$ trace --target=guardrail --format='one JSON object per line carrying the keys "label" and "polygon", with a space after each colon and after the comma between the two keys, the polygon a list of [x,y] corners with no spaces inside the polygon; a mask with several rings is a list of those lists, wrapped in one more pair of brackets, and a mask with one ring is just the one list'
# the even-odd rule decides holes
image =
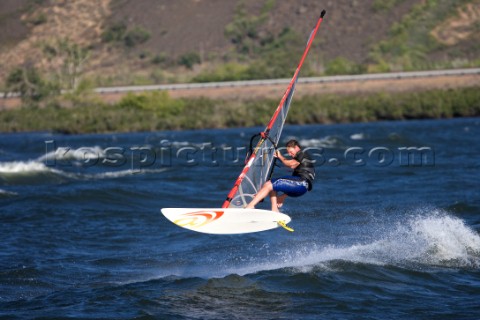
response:
{"label": "guardrail", "polygon": [[[361,81],[377,80],[398,79],[421,78],[429,77],[450,76],[475,75],[480,73],[480,68],[470,68],[466,69],[437,70],[427,71],[400,72],[386,73],[369,74],[351,75],[328,76],[320,77],[300,77],[297,83],[327,83],[338,82]],[[244,87],[245,86],[259,86],[288,84],[291,79],[286,79],[251,80],[239,81],[212,82],[202,83],[165,84],[159,85],[131,86],[107,87],[101,87],[94,89],[94,92],[101,94],[134,92],[164,90],[181,90],[209,88]],[[19,93],[0,93],[0,97],[6,98],[19,97]]]}
{"label": "guardrail", "polygon": [[[370,74],[333,76],[315,77],[300,77],[298,80],[299,83],[323,83],[336,82],[357,81],[414,78],[425,77],[452,76],[465,75],[480,74],[480,68],[472,68],[470,69],[436,70],[430,71],[402,72]],[[288,84],[291,79],[286,79],[251,80],[245,81],[230,81],[220,82],[198,83],[172,84],[159,85],[137,86],[115,87],[96,88],[94,92],[101,93],[114,93],[157,90],[180,90],[191,89],[214,88],[236,87],[249,86],[262,86],[271,85]]]}

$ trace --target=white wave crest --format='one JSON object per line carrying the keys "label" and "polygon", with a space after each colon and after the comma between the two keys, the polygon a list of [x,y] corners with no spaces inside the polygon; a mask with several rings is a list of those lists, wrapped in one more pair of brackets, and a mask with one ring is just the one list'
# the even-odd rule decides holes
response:
{"label": "white wave crest", "polygon": [[0,163],[0,173],[6,174],[11,173],[23,173],[40,172],[44,172],[52,170],[46,166],[42,162],[34,161],[25,161],[27,162],[19,161],[15,161],[13,162],[6,162]]}
{"label": "white wave crest", "polygon": [[410,218],[402,224],[394,225],[378,233],[378,240],[364,244],[356,244],[348,246],[324,245],[313,243],[287,249],[272,261],[254,263],[241,267],[237,267],[227,271],[231,273],[236,273],[242,275],[263,271],[274,270],[281,268],[293,268],[301,272],[309,272],[318,267],[329,269],[328,263],[337,260],[378,265],[391,265],[412,268],[419,266],[465,268],[480,268],[480,235],[465,224],[463,220],[435,210],[428,215],[418,215]]}
{"label": "white wave crest", "polygon": [[353,140],[364,140],[366,137],[367,136],[363,133],[357,133],[350,135],[350,139]]}
{"label": "white wave crest", "polygon": [[379,235],[380,239],[369,244],[355,245],[344,248],[337,248],[333,247],[311,253],[308,258],[311,263],[316,257],[321,261],[336,259],[340,259],[349,261],[379,264],[404,265],[414,264],[463,268],[480,267],[480,236],[460,219],[435,210],[428,215],[413,216],[404,223],[395,225],[392,230],[386,229]]}
{"label": "white wave crest", "polygon": [[480,236],[470,228],[461,220],[457,218],[449,216],[433,216],[415,220],[410,223],[410,228],[412,232],[418,239],[424,243],[424,253],[426,256],[426,261],[435,264],[439,264],[452,262],[467,266],[472,264],[478,264],[480,256]]}
{"label": "white wave crest", "polygon": [[106,157],[106,154],[104,149],[98,146],[92,147],[82,147],[75,149],[59,147],[54,151],[52,151],[37,159],[37,161],[42,162],[52,162],[56,160],[76,160],[81,161],[102,159]]}
{"label": "white wave crest", "polygon": [[128,176],[132,176],[140,174],[159,173],[168,170],[167,168],[161,168],[159,169],[145,169],[141,170],[135,169],[131,169],[116,171],[112,171],[94,174],[83,175],[84,178],[91,179],[102,179],[119,178]]}
{"label": "white wave crest", "polygon": [[326,136],[326,137],[318,139],[300,139],[299,144],[303,147],[312,147],[331,148],[341,148],[345,146],[345,144],[338,137],[332,136]]}
{"label": "white wave crest", "polygon": [[31,160],[33,161],[28,161],[0,162],[0,176],[9,177],[26,177],[31,176],[33,177],[44,174],[51,174],[72,179],[83,180],[87,180],[91,179],[93,180],[117,178],[142,174],[159,173],[168,170],[168,168],[150,169],[131,169],[115,171],[110,171],[91,174],[79,172],[68,172],[52,168],[46,165],[42,162]]}
{"label": "white wave crest", "polygon": [[9,180],[22,179],[18,181],[33,181],[40,176],[51,175],[52,178],[59,177],[74,179],[78,176],[74,173],[64,172],[64,171],[48,167],[44,163],[37,161],[32,160],[30,161],[20,161],[8,162],[0,163],[0,178]]}
{"label": "white wave crest", "polygon": [[19,195],[18,194],[18,193],[5,190],[1,189],[0,190],[0,195],[13,196]]}

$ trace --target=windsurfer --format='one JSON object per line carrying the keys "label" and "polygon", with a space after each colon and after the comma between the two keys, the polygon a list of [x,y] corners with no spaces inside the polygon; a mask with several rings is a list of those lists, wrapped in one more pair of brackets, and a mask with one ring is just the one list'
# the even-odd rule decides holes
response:
{"label": "windsurfer", "polygon": [[281,160],[284,165],[294,170],[292,175],[272,179],[266,182],[252,200],[245,208],[252,209],[269,194],[270,198],[272,211],[278,212],[287,196],[293,197],[297,197],[301,196],[312,189],[312,186],[315,175],[314,162],[307,153],[302,150],[302,148],[296,140],[291,140],[287,142],[286,147],[287,153],[290,155],[291,159],[287,159],[278,151],[275,152],[275,157]]}

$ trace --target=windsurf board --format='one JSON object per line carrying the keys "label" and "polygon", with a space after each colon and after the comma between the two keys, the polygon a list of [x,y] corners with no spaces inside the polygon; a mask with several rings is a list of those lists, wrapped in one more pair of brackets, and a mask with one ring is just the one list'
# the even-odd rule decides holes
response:
{"label": "windsurf board", "polygon": [[289,216],[283,213],[266,210],[258,209],[230,208],[164,208],[160,210],[166,218],[178,226],[194,231],[211,234],[238,234],[265,231],[276,228],[280,226],[289,231],[294,231],[285,225],[292,220]]}

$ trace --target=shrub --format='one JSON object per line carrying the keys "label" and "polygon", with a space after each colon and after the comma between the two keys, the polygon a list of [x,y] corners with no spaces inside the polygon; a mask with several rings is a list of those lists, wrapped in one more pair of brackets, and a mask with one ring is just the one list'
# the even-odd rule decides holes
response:
{"label": "shrub", "polygon": [[244,80],[248,79],[248,73],[247,75],[248,66],[243,65],[233,62],[229,62],[231,63],[222,64],[212,71],[208,71],[201,73],[193,78],[192,82],[210,82],[229,81],[233,81]]}
{"label": "shrub", "polygon": [[149,32],[146,30],[140,27],[136,27],[126,32],[124,38],[124,42],[127,47],[135,47],[136,45],[144,43],[149,40],[150,36],[151,36]]}
{"label": "shrub", "polygon": [[118,42],[123,41],[127,28],[127,26],[122,22],[118,22],[109,27],[108,29],[103,32],[101,37],[103,42]]}
{"label": "shrub", "polygon": [[160,116],[176,116],[182,113],[184,109],[184,101],[177,99],[172,99],[166,91],[153,91],[139,94],[129,93],[121,99],[117,106],[126,109],[146,110]]}
{"label": "shrub", "polygon": [[201,63],[201,59],[200,55],[196,52],[190,52],[185,54],[180,57],[178,62],[179,64],[184,66],[189,69],[192,69],[195,64],[199,64]]}
{"label": "shrub", "polygon": [[147,42],[150,38],[150,32],[141,27],[135,27],[132,29],[128,30],[127,26],[123,22],[119,22],[114,24],[102,33],[102,42],[122,42],[126,47],[131,48],[135,47],[137,45]]}
{"label": "shrub", "polygon": [[167,60],[167,55],[164,53],[158,53],[160,54],[156,54],[151,60],[151,63],[157,65],[165,63]]}
{"label": "shrub", "polygon": [[328,62],[325,68],[325,73],[328,75],[335,75],[356,74],[360,74],[366,71],[365,67],[357,64],[345,58],[341,57],[338,57]]}

